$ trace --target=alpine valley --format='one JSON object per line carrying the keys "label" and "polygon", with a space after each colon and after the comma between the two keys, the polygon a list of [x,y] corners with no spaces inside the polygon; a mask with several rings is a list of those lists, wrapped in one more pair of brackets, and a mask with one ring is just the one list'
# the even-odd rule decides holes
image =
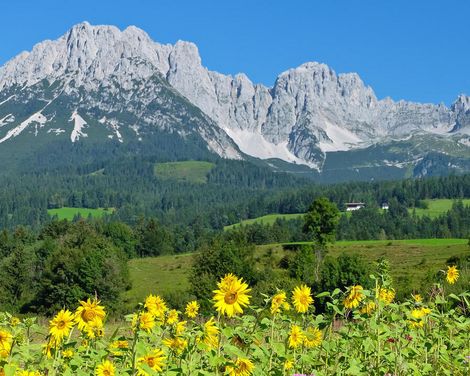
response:
{"label": "alpine valley", "polygon": [[356,73],[337,74],[325,64],[309,62],[280,74],[272,87],[252,83],[246,75],[226,76],[203,67],[196,45],[180,41],[173,45],[165,45],[153,42],[144,31],[132,26],[122,31],[112,26],[93,26],[85,22],[75,26],[58,40],[40,42],[29,52],[23,52],[0,68],[0,154],[4,171],[23,171],[35,167],[60,165],[138,156],[142,158],[158,155],[160,160],[197,159],[222,159],[246,160],[276,171],[285,171],[313,177],[320,181],[362,180],[465,173],[470,171],[470,97],[461,94],[452,106],[416,103],[377,98],[371,88],[365,85]]}

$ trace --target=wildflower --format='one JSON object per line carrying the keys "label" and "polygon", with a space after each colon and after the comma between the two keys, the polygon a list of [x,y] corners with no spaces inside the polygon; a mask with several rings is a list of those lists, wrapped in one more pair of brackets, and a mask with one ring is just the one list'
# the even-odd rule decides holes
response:
{"label": "wildflower", "polygon": [[[79,301],[80,306],[76,310],[75,315],[75,319],[77,326],[80,331],[89,331],[89,326],[91,325],[96,328],[98,326],[102,327],[102,323],[105,317],[105,311],[103,306],[99,305],[100,301],[95,299],[93,301],[88,298],[87,301]],[[101,322],[101,324],[98,323]]]}
{"label": "wildflower", "polygon": [[147,310],[149,313],[158,318],[163,319],[164,315],[167,310],[167,307],[165,301],[159,296],[155,296],[151,294],[146,298],[144,306]]}
{"label": "wildflower", "polygon": [[9,332],[2,330],[0,330],[0,358],[4,358],[8,357],[9,354],[11,349],[12,341],[12,336]]}
{"label": "wildflower", "polygon": [[254,365],[251,360],[244,358],[238,358],[235,362],[233,366],[226,366],[225,372],[230,376],[247,376],[251,375],[254,369]]}
{"label": "wildflower", "polygon": [[178,320],[178,312],[174,309],[173,309],[169,311],[167,318],[167,323],[168,325],[172,325],[176,323]]}
{"label": "wildflower", "polygon": [[173,337],[171,338],[167,338],[162,341],[162,343],[173,351],[177,354],[181,354],[187,346],[189,342],[185,339],[180,337]]}
{"label": "wildflower", "polygon": [[422,302],[422,298],[420,294],[412,294],[412,297],[415,302],[416,303],[420,303]]}
{"label": "wildflower", "polygon": [[288,340],[289,346],[291,348],[296,348],[303,344],[304,339],[304,335],[300,327],[296,325],[292,325]]}
{"label": "wildflower", "polygon": [[311,296],[311,288],[305,285],[301,285],[294,288],[293,294],[292,298],[293,304],[297,312],[301,313],[305,313],[313,302],[313,298]]}
{"label": "wildflower", "polygon": [[61,342],[64,337],[68,336],[74,324],[74,315],[68,310],[61,310],[50,322],[50,328],[49,333],[52,337],[57,345]]}
{"label": "wildflower", "polygon": [[395,290],[391,289],[383,288],[385,287],[380,287],[378,290],[377,294],[378,300],[379,300],[385,303],[386,305],[391,304],[395,297]]}
{"label": "wildflower", "polygon": [[[163,351],[159,349],[156,349],[137,360],[141,364],[145,364],[153,370],[156,371],[161,372],[164,366],[164,362],[166,358],[164,355]],[[146,372],[140,369],[139,370],[139,374],[144,375],[148,374]]]}
{"label": "wildflower", "polygon": [[39,371],[35,371],[21,370],[17,370],[15,374],[15,376],[39,376],[41,375]]}
{"label": "wildflower", "polygon": [[424,307],[420,308],[414,309],[411,311],[411,316],[415,319],[420,319],[422,318],[431,312],[432,311],[428,308]]}
{"label": "wildflower", "polygon": [[276,294],[273,297],[271,301],[271,309],[270,309],[272,316],[281,312],[281,307],[285,308],[284,307],[285,302],[286,304],[286,293],[283,291],[281,291]]}
{"label": "wildflower", "polygon": [[449,284],[453,284],[458,280],[459,276],[459,272],[456,266],[448,266],[448,268],[446,274],[446,279]]}
{"label": "wildflower", "polygon": [[197,315],[200,307],[197,301],[192,301],[187,303],[185,311],[186,315],[190,318],[195,318]]}
{"label": "wildflower", "polygon": [[10,319],[10,325],[14,327],[18,325],[19,323],[20,325],[21,320],[18,318],[14,316],[13,315]]}
{"label": "wildflower", "polygon": [[113,363],[108,360],[106,360],[96,367],[95,374],[97,376],[114,376],[115,374],[115,368],[113,364]]}
{"label": "wildflower", "polygon": [[349,292],[344,301],[344,306],[349,309],[353,309],[357,307],[364,298],[363,289],[363,287],[359,285],[355,285],[351,287],[350,286]]}
{"label": "wildflower", "polygon": [[323,334],[322,331],[315,327],[308,327],[306,331],[304,333],[304,339],[303,343],[305,347],[310,348],[319,346],[321,343],[323,338]]}
{"label": "wildflower", "polygon": [[414,329],[422,328],[424,325],[424,321],[422,320],[415,321],[411,320],[408,320],[408,323],[411,328],[416,328]]}
{"label": "wildflower", "polygon": [[251,296],[247,294],[251,291],[245,282],[243,282],[243,279],[232,276],[228,279],[228,274],[218,285],[219,289],[214,291],[214,307],[222,314],[226,314],[229,318],[236,314],[242,314],[243,312],[242,307],[247,306]]}

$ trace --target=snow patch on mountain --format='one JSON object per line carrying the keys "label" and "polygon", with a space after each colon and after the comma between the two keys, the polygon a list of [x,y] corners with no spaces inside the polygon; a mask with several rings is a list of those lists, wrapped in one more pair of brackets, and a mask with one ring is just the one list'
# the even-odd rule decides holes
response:
{"label": "snow patch on mountain", "polygon": [[83,132],[83,129],[87,123],[78,113],[76,109],[72,114],[70,119],[68,120],[74,122],[74,127],[70,137],[73,143],[80,139],[80,137],[85,137],[89,136],[87,134]]}
{"label": "snow patch on mountain", "polygon": [[7,114],[7,115],[0,119],[0,127],[1,127],[14,121],[15,119],[14,115],[10,114]]}
{"label": "snow patch on mountain", "polygon": [[0,138],[0,143],[2,143],[12,137],[16,137],[20,134],[31,124],[35,124],[44,125],[47,121],[47,119],[40,111],[35,113],[28,118],[19,125],[16,127],[7,132],[7,133],[1,140]]}
{"label": "snow patch on mountain", "polygon": [[358,146],[363,141],[355,134],[347,129],[338,126],[329,122],[325,121],[325,126],[323,129],[328,137],[328,139],[323,139],[319,142],[319,146],[322,151],[327,152],[344,151]]}
{"label": "snow patch on mountain", "polygon": [[225,131],[240,148],[240,150],[246,154],[262,159],[277,158],[291,163],[304,164],[309,165],[308,162],[296,157],[295,155],[288,150],[286,141],[278,144],[271,143],[268,141],[259,133],[252,132],[248,130],[234,129],[224,128]]}

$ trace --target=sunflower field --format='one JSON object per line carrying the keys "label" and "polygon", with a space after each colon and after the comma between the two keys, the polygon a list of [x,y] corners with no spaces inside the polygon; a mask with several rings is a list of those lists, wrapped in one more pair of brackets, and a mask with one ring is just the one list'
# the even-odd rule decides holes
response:
{"label": "sunflower field", "polygon": [[[262,375],[382,375],[470,375],[470,295],[468,291],[458,295],[446,293],[447,285],[456,283],[460,272],[453,266],[448,268],[441,284],[436,284],[425,298],[417,294],[402,302],[395,302],[395,291],[384,276],[370,276],[375,282],[375,288],[368,290],[359,285],[350,286],[346,291],[337,290],[314,295],[308,286],[300,284],[291,292],[279,290],[274,296],[266,296],[264,307],[250,306],[250,288],[243,280],[229,273],[219,281],[213,292],[213,317],[202,317],[199,313],[199,303],[195,301],[188,302],[183,312],[171,309],[160,296],[149,295],[136,312],[127,316],[123,324],[108,331],[106,310],[96,298],[80,301],[75,311],[63,309],[50,320],[47,328],[38,324],[35,319],[28,318],[21,320],[6,313],[0,315],[0,374],[10,376],[63,375],[93,375],[102,376],[125,375],[221,375],[239,376]],[[325,299],[327,310],[320,315],[313,312],[314,299]]]}

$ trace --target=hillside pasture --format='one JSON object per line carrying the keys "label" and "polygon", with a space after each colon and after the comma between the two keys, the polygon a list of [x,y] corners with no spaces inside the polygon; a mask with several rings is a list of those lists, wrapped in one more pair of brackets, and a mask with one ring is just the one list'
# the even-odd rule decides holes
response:
{"label": "hillside pasture", "polygon": [[155,176],[162,180],[172,180],[182,182],[187,182],[197,184],[203,184],[207,183],[207,174],[215,167],[214,163],[203,161],[180,161],[178,162],[155,163],[154,170]]}
{"label": "hillside pasture", "polygon": [[[427,216],[431,218],[435,218],[445,213],[451,209],[453,204],[457,200],[447,199],[434,199],[430,200],[422,200],[429,206],[425,209],[419,208],[412,209],[408,209],[411,215],[414,211],[418,217]],[[470,199],[462,199],[464,206],[470,205]]]}
{"label": "hillside pasture", "polygon": [[[387,258],[390,262],[392,276],[397,284],[404,285],[417,290],[428,273],[436,273],[445,268],[445,261],[452,256],[466,254],[470,252],[467,239],[410,239],[412,240],[358,241],[344,241],[338,242],[331,246],[329,252],[331,256],[336,257],[343,253],[356,254],[362,257],[371,265],[381,257]],[[189,279],[193,254],[182,254],[140,259],[129,260],[130,275],[132,283],[132,289],[125,294],[132,306],[143,300],[150,292],[164,295],[183,292],[189,288],[190,284]],[[278,275],[287,272],[279,268],[280,260],[293,251],[287,250],[302,244],[308,245],[310,243],[290,243],[286,244],[274,244],[257,246],[255,256],[257,268],[262,269],[269,264]]]}
{"label": "hillside pasture", "polygon": [[113,208],[99,208],[95,209],[87,208],[63,207],[62,208],[52,209],[48,209],[48,214],[52,217],[56,216],[60,220],[66,219],[70,221],[73,220],[76,215],[80,215],[83,218],[87,218],[91,215],[94,218],[100,218],[106,215],[109,215],[113,213],[115,209]]}

